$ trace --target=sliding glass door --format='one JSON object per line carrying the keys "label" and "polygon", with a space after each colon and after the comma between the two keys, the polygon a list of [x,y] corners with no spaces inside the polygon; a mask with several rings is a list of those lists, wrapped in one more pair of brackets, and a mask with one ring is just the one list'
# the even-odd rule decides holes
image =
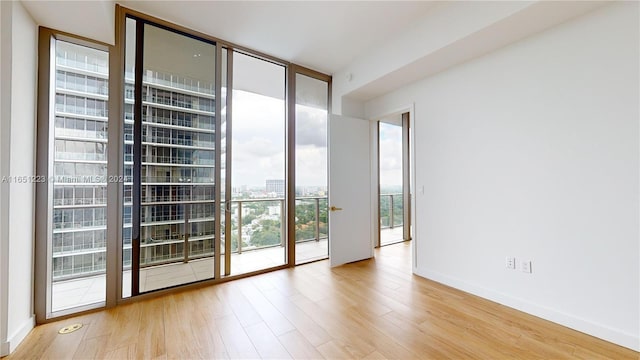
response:
{"label": "sliding glass door", "polygon": [[286,107],[285,96],[286,66],[225,48],[217,48],[216,44],[135,18],[126,18],[124,115],[123,120],[123,188],[124,200],[122,221],[123,270],[122,293],[125,297],[199,281],[260,271],[287,264],[286,207]]}
{"label": "sliding glass door", "polygon": [[214,282],[229,277],[258,273],[328,257],[327,216],[327,120],[331,77],[254,52],[117,6],[118,27],[115,47],[42,28],[40,32],[38,111],[35,309],[38,321],[105,306],[112,306],[126,298],[202,281]]}
{"label": "sliding glass door", "polygon": [[378,246],[382,246],[410,240],[410,199],[409,124],[409,112],[388,117],[378,122],[378,148],[379,182],[379,239]]}
{"label": "sliding glass door", "polygon": [[295,78],[295,97],[296,159],[295,170],[296,174],[295,231],[295,254],[296,264],[327,258],[329,254],[327,204],[327,170],[327,139],[329,92],[329,82],[298,73]]}
{"label": "sliding glass door", "polygon": [[217,223],[216,213],[216,165],[219,161],[216,152],[216,104],[215,93],[216,45],[208,42],[165,29],[130,17],[127,21],[127,73],[125,87],[124,148],[125,198],[123,238],[125,248],[131,248],[125,266],[125,275],[130,274],[130,281],[123,282],[123,293],[129,286],[133,295],[207,279],[214,278],[214,260]]}
{"label": "sliding glass door", "polygon": [[231,189],[229,210],[228,214],[231,227],[230,240],[225,249],[225,260],[228,265],[225,269],[225,275],[235,275],[262,270],[286,264],[286,204],[285,200],[286,188],[286,114],[285,91],[286,70],[283,66],[236,51],[232,53],[233,77],[231,129],[227,134],[231,143],[231,161],[227,164],[231,169]]}

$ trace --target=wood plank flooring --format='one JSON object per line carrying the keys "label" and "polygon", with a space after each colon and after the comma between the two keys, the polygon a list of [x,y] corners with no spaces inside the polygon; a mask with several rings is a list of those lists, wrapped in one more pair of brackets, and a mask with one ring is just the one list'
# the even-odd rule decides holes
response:
{"label": "wood plank flooring", "polygon": [[[416,276],[411,275],[409,243],[401,243],[377,250],[375,259],[331,269],[325,261],[195,290],[190,290],[36,327],[9,359],[216,359],[221,358],[326,359],[442,359],[446,358],[513,359],[545,358],[550,359],[639,359],[640,354],[604,341]],[[60,335],[56,333],[64,325],[82,322],[85,326],[72,334]]]}

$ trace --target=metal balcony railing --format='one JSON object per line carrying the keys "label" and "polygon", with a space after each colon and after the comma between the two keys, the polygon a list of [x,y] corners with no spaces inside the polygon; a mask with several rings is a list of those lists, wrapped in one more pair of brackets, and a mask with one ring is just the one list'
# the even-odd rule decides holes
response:
{"label": "metal balcony railing", "polygon": [[[296,197],[296,243],[299,243],[309,241],[317,241],[328,238],[327,217],[327,197],[320,197],[309,196],[305,197]],[[300,223],[300,218],[302,218],[304,214],[300,214],[301,210],[305,210],[302,205],[306,202],[312,203],[314,216],[313,237],[301,237],[305,234],[303,227],[305,224]],[[320,211],[324,209],[324,214]]]}
{"label": "metal balcony railing", "polygon": [[178,88],[198,93],[212,96],[214,93],[215,87],[213,83],[190,78],[182,76],[178,76],[173,74],[150,70],[146,70],[143,76],[144,76],[143,81],[150,83],[162,85],[172,88]]}
{"label": "metal balcony railing", "polygon": [[[230,208],[232,215],[232,233],[227,237],[224,233],[222,238],[231,240],[231,253],[240,254],[244,251],[250,251],[278,246],[285,247],[285,224],[284,198],[265,198],[263,199],[252,199],[232,200]],[[192,234],[171,234],[163,239],[156,238],[151,241],[147,241],[141,244],[141,248],[145,248],[165,246],[160,255],[156,255],[141,263],[141,267],[155,266],[180,261],[187,262],[194,259],[213,256],[213,233],[209,232],[204,235],[196,233],[197,238]],[[256,215],[249,211],[245,211],[247,204],[270,203],[278,204],[263,210],[268,212],[258,215],[267,215],[275,219],[261,219],[276,221],[274,227],[279,228],[276,243],[269,242],[261,245],[252,244],[247,247],[245,239],[263,230],[259,223],[243,223],[243,218]],[[326,197],[298,197],[295,202],[312,202],[314,211],[314,237],[310,238],[296,239],[297,243],[309,241],[318,241],[327,237],[326,232],[321,232],[322,224],[326,230]],[[190,223],[198,220],[194,219],[189,220],[188,215],[184,217],[184,229],[188,229]],[[196,246],[195,242],[205,243],[209,239],[209,249]],[[186,203],[189,208],[185,209],[185,214],[191,214],[190,207],[196,204]],[[251,225],[258,229],[251,234],[247,229]],[[325,209],[324,223],[320,211],[323,205]],[[149,253],[157,251],[145,250]],[[192,255],[194,246],[196,251]]]}
{"label": "metal balcony railing", "polygon": [[56,64],[76,69],[86,70],[104,75],[105,77],[108,76],[109,69],[108,65],[108,61],[101,60],[94,58],[86,57],[80,60],[64,57],[67,55],[65,54],[56,54]]}
{"label": "metal balcony railing", "polygon": [[[217,208],[214,202],[208,202],[212,207],[210,216],[202,212],[203,201],[186,202],[175,201],[175,205],[183,206],[178,217],[170,221],[177,231],[143,239],[140,246],[144,257],[140,264],[142,268],[192,260],[213,256],[214,228],[208,225],[213,217],[213,213]],[[262,199],[246,199],[232,200],[230,205],[232,226],[232,233],[227,236],[223,235],[223,239],[231,241],[231,254],[240,254],[244,252],[285,245],[285,198],[264,198]],[[296,197],[296,243],[327,239],[327,197]],[[251,216],[257,218],[261,215],[266,215],[267,219],[273,221],[273,227],[278,229],[278,235],[275,242],[258,245],[250,242],[246,243],[247,237],[253,236],[263,230],[259,221],[253,223],[242,220]],[[73,268],[63,272],[58,272],[59,276],[54,277],[54,281],[93,276],[101,272],[92,267],[90,272],[83,272]],[[263,213],[255,214],[255,204],[262,204],[261,209]],[[126,241],[124,247],[125,253],[131,249],[130,241]],[[72,251],[53,255],[64,256],[75,256]],[[153,221],[142,224],[145,228],[155,226]],[[125,260],[124,269],[130,269],[130,261]],[[313,227],[312,236],[308,236],[310,231],[301,231]],[[92,249],[84,247],[83,251],[91,253]],[[104,252],[104,248],[99,248],[95,252]],[[196,232],[191,232],[195,223]],[[308,217],[308,210],[312,213],[312,217]],[[269,203],[273,203],[270,208]]]}
{"label": "metal balcony railing", "polygon": [[402,193],[394,193],[392,194],[380,194],[380,228],[383,229],[390,228],[392,229],[398,226],[403,226],[403,204]]}

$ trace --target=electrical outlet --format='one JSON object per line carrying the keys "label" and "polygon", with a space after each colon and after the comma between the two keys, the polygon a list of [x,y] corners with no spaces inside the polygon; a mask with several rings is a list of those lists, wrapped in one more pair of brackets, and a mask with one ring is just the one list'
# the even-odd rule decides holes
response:
{"label": "electrical outlet", "polygon": [[506,268],[511,269],[515,269],[516,267],[516,261],[515,257],[506,257]]}
{"label": "electrical outlet", "polygon": [[525,260],[521,262],[521,271],[525,273],[532,273],[532,262],[529,260]]}

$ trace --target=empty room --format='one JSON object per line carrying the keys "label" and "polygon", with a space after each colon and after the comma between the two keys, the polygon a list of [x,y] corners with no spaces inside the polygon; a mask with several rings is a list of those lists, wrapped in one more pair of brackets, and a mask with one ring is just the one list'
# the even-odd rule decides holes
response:
{"label": "empty room", "polygon": [[631,1],[25,1],[0,1],[0,356],[10,359],[157,359],[290,359],[463,359],[638,359],[640,355],[640,3]]}

